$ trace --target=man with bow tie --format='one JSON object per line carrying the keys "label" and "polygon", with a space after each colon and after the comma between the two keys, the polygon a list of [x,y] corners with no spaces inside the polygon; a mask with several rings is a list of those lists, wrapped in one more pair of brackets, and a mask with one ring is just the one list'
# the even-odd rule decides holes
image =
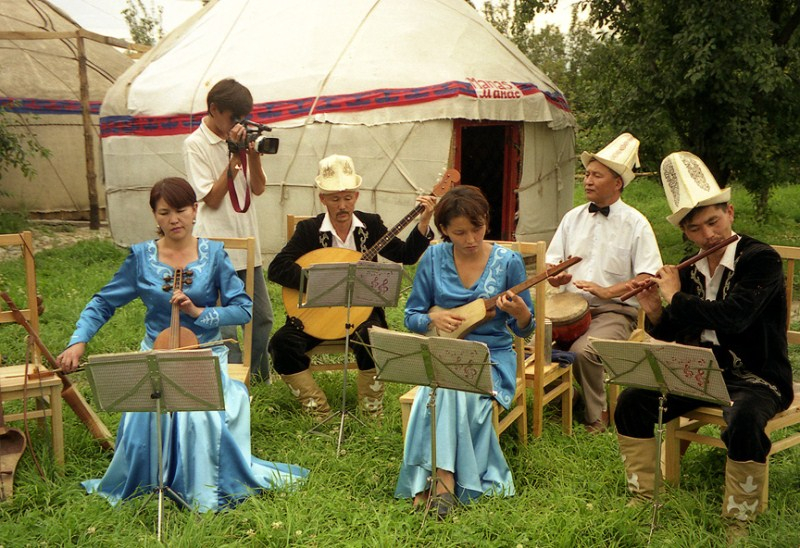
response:
{"label": "man with bow tie", "polygon": [[582,152],[581,160],[586,170],[583,185],[588,203],[576,207],[565,214],[548,248],[546,258],[548,265],[554,265],[575,255],[584,259],[568,271],[549,278],[551,285],[580,295],[588,301],[591,320],[588,329],[573,342],[561,341],[562,345],[577,355],[574,365],[575,377],[580,385],[585,405],[585,427],[591,433],[604,432],[609,423],[603,369],[599,358],[589,345],[589,337],[623,340],[628,338],[635,326],[638,314],[638,303],[620,301],[619,297],[628,290],[626,284],[632,279],[646,279],[661,268],[662,262],[656,239],[650,223],[639,211],[623,202],[621,197],[624,187],[634,179],[633,167],[639,167],[638,156],[639,141],[628,133],[623,133],[598,153]]}

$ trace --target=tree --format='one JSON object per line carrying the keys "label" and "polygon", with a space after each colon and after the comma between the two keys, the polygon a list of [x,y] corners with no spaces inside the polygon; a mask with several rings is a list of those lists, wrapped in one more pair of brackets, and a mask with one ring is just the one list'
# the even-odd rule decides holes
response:
{"label": "tree", "polygon": [[[609,123],[630,117],[656,121],[651,127],[660,128],[663,123],[670,129],[681,148],[692,151],[702,158],[722,186],[735,179],[743,184],[753,198],[760,220],[767,220],[769,192],[772,186],[789,181],[798,171],[797,146],[800,140],[800,45],[797,30],[800,20],[800,2],[789,0],[739,0],[734,9],[727,0],[582,0],[582,5],[590,7],[592,23],[603,31],[602,40],[611,47],[619,46],[621,50],[614,68],[625,96],[609,103],[605,121]],[[645,130],[639,137],[652,138]]]}
{"label": "tree", "polygon": [[32,179],[35,174],[35,170],[30,162],[30,158],[34,156],[48,157],[51,152],[40,144],[32,132],[25,136],[14,130],[14,124],[9,121],[10,114],[4,109],[0,107],[0,178],[10,169],[19,169],[27,179]]}
{"label": "tree", "polygon": [[152,13],[149,13],[142,0],[127,0],[127,7],[121,12],[129,28],[132,40],[139,44],[153,46],[159,39],[163,37],[163,6],[155,6],[151,1],[151,7]]}
{"label": "tree", "polygon": [[[657,170],[662,157],[678,149],[691,150],[703,159],[723,187],[735,178],[752,195],[760,220],[767,220],[770,187],[794,180],[800,173],[800,81],[800,40],[797,29],[800,24],[800,2],[796,0],[740,0],[733,6],[728,0],[580,0],[580,9],[590,11],[589,25],[574,21],[566,43],[567,69],[557,82],[568,98],[581,128],[577,138],[592,151],[623,131],[629,131],[641,139],[640,157],[649,170]],[[513,13],[497,11],[505,5],[499,3],[489,20],[530,55],[535,49],[523,39],[534,14],[544,9],[542,0],[515,0]],[[541,57],[529,57],[536,63],[542,63]]]}

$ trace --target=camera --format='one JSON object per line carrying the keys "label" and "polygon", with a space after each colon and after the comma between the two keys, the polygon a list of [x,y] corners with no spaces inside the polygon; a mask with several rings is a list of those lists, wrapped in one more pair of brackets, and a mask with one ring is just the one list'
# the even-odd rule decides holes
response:
{"label": "camera", "polygon": [[265,136],[263,133],[271,131],[271,127],[244,119],[240,120],[236,120],[236,122],[246,127],[246,135],[244,140],[239,142],[235,142],[230,139],[226,140],[230,154],[238,154],[240,151],[248,149],[249,143],[255,142],[255,150],[261,154],[277,154],[279,146],[279,139]]}

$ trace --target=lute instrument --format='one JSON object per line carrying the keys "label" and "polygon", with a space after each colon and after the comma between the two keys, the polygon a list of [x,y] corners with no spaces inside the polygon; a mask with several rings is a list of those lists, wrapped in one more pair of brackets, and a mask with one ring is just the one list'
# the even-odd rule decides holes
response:
{"label": "lute instrument", "polygon": [[[308,335],[324,340],[332,340],[344,338],[346,334],[347,312],[346,307],[299,308],[299,289],[284,287],[282,296],[287,316],[294,319],[296,324]],[[354,263],[360,261],[372,261],[384,247],[425,209],[420,203],[366,251],[362,252],[347,249],[327,247],[314,250],[303,255],[295,261],[302,269],[318,264],[339,263]],[[456,183],[460,180],[460,173],[454,169],[448,169],[431,192],[432,196],[441,197]],[[350,333],[352,334],[356,327],[368,319],[372,311],[372,307],[350,307]]]}
{"label": "lute instrument", "polygon": [[[442,337],[463,339],[466,335],[477,327],[490,320],[494,315],[497,299],[509,290],[505,290],[489,298],[478,298],[464,305],[449,310],[438,306],[432,306],[429,312],[448,311],[465,318],[453,332],[440,332],[432,325],[426,335]],[[565,270],[581,261],[582,257],[572,257],[555,266],[510,288],[513,293],[517,294]]]}
{"label": "lute instrument", "polygon": [[66,374],[59,367],[54,356],[50,352],[41,340],[28,321],[6,292],[0,294],[7,304],[16,322],[23,326],[39,349],[45,360],[51,364],[62,383],[62,397],[88,429],[94,438],[106,449],[114,449],[114,437],[99,417],[72,383]]}

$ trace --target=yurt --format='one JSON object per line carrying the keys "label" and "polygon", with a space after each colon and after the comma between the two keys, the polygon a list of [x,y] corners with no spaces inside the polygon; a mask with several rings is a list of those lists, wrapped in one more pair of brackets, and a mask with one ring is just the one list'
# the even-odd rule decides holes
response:
{"label": "yurt", "polygon": [[[125,42],[87,32],[61,11],[44,0],[0,0],[0,108],[6,111],[4,118],[9,129],[17,133],[24,142],[33,139],[50,152],[46,158],[35,156],[29,157],[36,174],[30,180],[15,168],[5,172],[0,179],[0,209],[28,211],[32,216],[77,219],[88,219],[90,214],[90,183],[93,188],[95,214],[101,216],[105,205],[104,188],[100,180],[102,172],[99,132],[100,102],[114,81],[134,63],[123,51],[114,46]],[[82,89],[88,116],[83,114]]]}
{"label": "yurt", "polygon": [[463,0],[213,0],[139,60],[111,87],[101,107],[101,125],[110,226],[116,242],[127,245],[153,235],[146,194],[153,182],[165,176],[185,174],[181,144],[207,111],[206,93],[218,80],[232,76],[251,90],[255,104],[250,120],[273,128],[269,135],[280,140],[278,152],[261,158],[268,178],[267,191],[253,202],[258,212],[262,253],[267,256],[278,252],[286,241],[286,214],[309,215],[322,211],[314,185],[319,159],[334,153],[351,156],[363,179],[358,206],[362,210],[378,212],[390,227],[413,209],[415,195],[429,192],[446,168],[459,169],[462,183],[483,187],[493,207],[490,238],[532,240],[551,237],[562,214],[572,206],[575,120],[564,97],[553,82]]}

